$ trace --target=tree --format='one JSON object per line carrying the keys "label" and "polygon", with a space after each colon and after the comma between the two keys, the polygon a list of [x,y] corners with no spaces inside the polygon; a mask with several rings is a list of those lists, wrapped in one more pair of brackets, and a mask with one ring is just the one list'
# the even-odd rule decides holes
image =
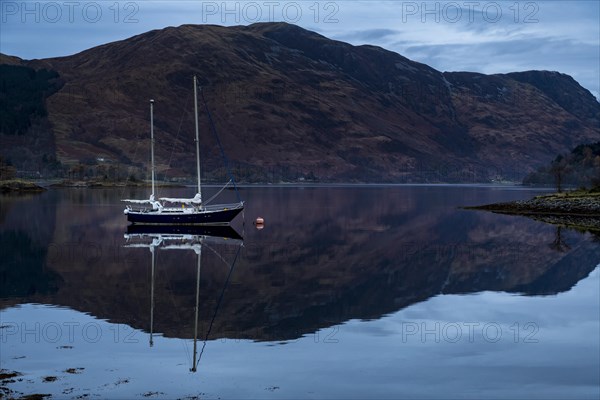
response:
{"label": "tree", "polygon": [[0,156],[0,180],[9,180],[15,178],[16,174],[16,168],[8,163],[4,162],[4,161]]}
{"label": "tree", "polygon": [[558,193],[562,193],[562,185],[567,171],[568,165],[566,158],[560,155],[552,162],[550,170],[554,178],[556,188]]}

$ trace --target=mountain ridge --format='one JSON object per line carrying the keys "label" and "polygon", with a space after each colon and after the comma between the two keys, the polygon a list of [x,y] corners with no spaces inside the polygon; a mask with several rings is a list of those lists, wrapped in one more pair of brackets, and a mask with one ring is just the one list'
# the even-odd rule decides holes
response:
{"label": "mountain ridge", "polygon": [[[191,101],[191,75],[198,75],[226,151],[241,181],[282,181],[313,177],[321,181],[403,182],[484,182],[492,180],[518,180],[556,154],[600,137],[600,103],[568,75],[541,71],[488,75],[465,72],[442,72],[374,45],[353,46],[286,23],[261,23],[246,26],[186,25],[150,31],[130,38],[95,47],[70,56],[20,62],[32,68],[47,68],[57,71],[65,85],[47,99],[48,119],[56,145],[56,157],[66,165],[102,158],[120,162],[143,178],[148,162],[145,144],[149,121],[147,102],[152,97],[156,100],[155,116],[158,170],[167,177],[185,177],[194,173]],[[208,179],[222,177],[224,171],[204,114],[201,118],[203,171]],[[16,165],[15,154],[2,154]]]}

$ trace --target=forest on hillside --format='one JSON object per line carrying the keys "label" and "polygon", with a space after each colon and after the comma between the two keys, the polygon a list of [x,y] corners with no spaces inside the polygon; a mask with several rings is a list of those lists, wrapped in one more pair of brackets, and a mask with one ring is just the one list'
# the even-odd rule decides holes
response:
{"label": "forest on hillside", "polygon": [[45,104],[45,99],[59,89],[61,85],[58,79],[58,72],[44,69],[36,70],[25,66],[5,65],[0,65],[0,133],[8,135],[25,135],[34,121],[47,115]]}
{"label": "forest on hillside", "polygon": [[572,186],[580,188],[591,188],[600,189],[600,142],[588,144],[582,144],[573,149],[570,153],[558,155],[551,163],[542,167],[525,177],[523,183],[527,185],[555,185],[559,191],[565,186]]}

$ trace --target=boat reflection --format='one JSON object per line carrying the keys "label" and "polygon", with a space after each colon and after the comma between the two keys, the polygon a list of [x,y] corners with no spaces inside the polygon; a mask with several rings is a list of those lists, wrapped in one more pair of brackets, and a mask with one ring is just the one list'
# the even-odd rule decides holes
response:
{"label": "boat reflection", "polygon": [[[157,250],[192,251],[196,254],[196,286],[194,316],[193,355],[191,371],[196,372],[224,295],[232,274],[241,249],[243,245],[243,238],[230,226],[134,226],[129,226],[124,236],[127,242],[124,247],[131,248],[146,248],[151,252],[150,317],[149,342],[151,348],[154,344],[154,300],[156,257]],[[198,355],[198,322],[201,268],[203,247],[214,253],[230,269],[204,338],[202,347]],[[235,257],[231,263],[227,262],[221,255],[212,248],[210,244],[224,244],[237,246]]]}
{"label": "boat reflection", "polygon": [[243,240],[242,236],[232,227],[228,225],[127,225],[126,239],[129,237],[133,238],[133,235],[145,235],[148,237],[162,234],[165,235],[184,235],[210,237],[221,239],[225,242],[230,239],[239,240]]}

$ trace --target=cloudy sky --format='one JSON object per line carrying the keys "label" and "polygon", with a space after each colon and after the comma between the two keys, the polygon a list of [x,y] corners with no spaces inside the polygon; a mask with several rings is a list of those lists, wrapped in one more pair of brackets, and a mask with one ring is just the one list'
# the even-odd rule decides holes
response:
{"label": "cloudy sky", "polygon": [[97,45],[126,38],[153,29],[192,23],[199,24],[239,25],[262,21],[283,21],[297,24],[332,38],[356,44],[371,44],[378,45],[443,71],[473,71],[487,73],[499,73],[534,69],[553,70],[569,74],[600,99],[600,1],[478,1],[465,0],[451,1],[285,1],[273,0],[239,1],[162,0],[154,1],[79,0],[52,1],[0,0],[0,52],[28,59],[69,55]]}

